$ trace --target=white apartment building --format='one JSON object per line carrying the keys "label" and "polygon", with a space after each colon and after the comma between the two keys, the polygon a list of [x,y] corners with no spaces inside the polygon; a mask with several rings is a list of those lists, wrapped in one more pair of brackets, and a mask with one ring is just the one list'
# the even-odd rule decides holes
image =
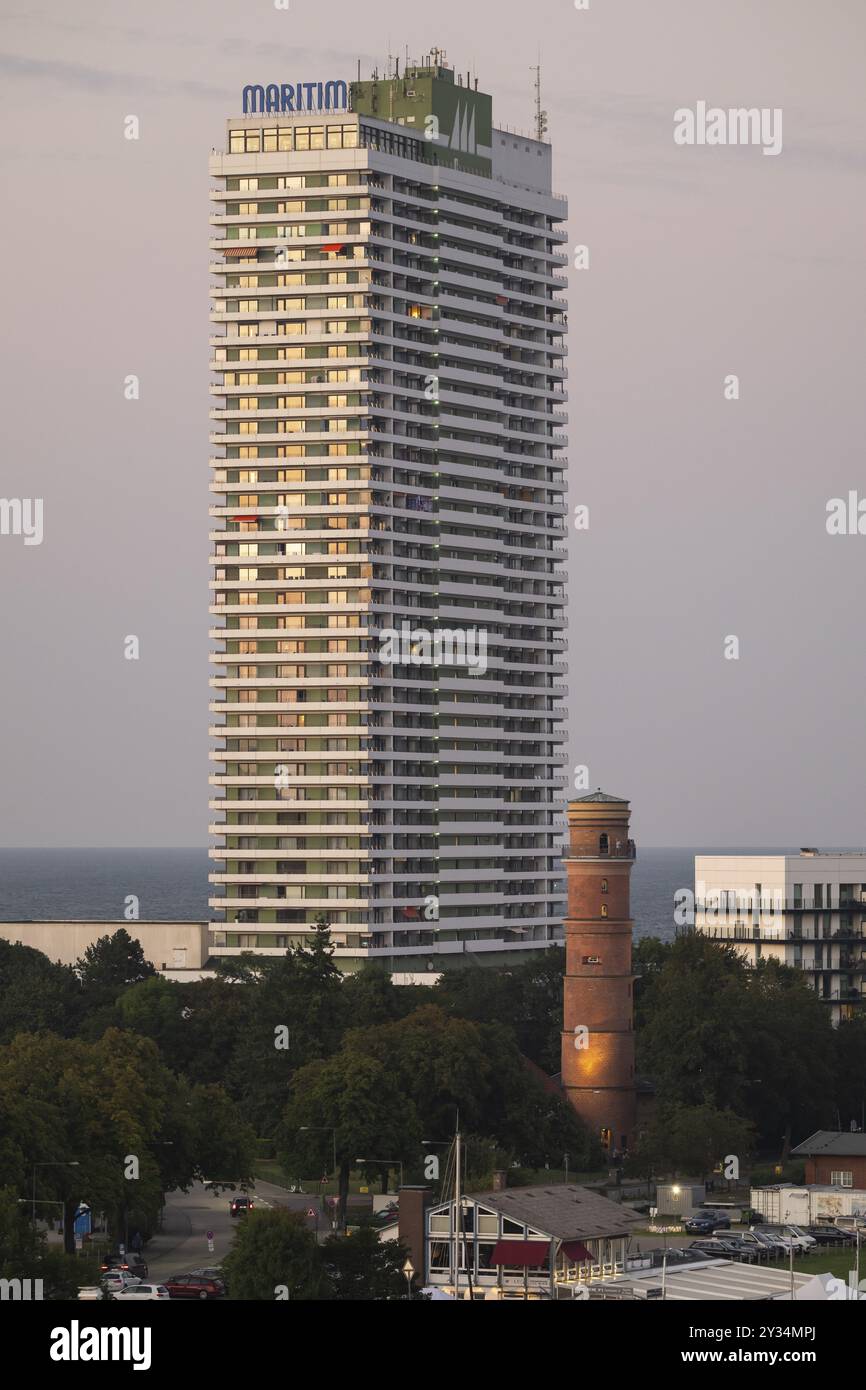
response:
{"label": "white apartment building", "polygon": [[371,957],[402,971],[431,971],[464,952],[488,964],[562,939],[564,612],[565,202],[551,192],[551,147],[492,126],[492,102],[436,55],[380,81],[246,88],[245,115],[228,121],[226,151],[211,156],[213,639],[212,893],[211,956],[285,952],[325,917],[344,969]]}
{"label": "white apartment building", "polygon": [[695,856],[695,929],[720,941],[732,941],[751,964],[771,958],[804,971],[821,999],[827,1002],[834,1023],[851,1016],[866,998],[866,852],[841,852],[804,848],[798,854],[757,856]]}

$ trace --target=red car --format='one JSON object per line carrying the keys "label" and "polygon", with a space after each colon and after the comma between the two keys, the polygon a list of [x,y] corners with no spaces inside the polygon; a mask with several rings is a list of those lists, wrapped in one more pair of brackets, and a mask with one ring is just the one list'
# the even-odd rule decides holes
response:
{"label": "red car", "polygon": [[224,1284],[217,1278],[187,1274],[182,1274],[163,1281],[163,1286],[167,1288],[172,1299],[195,1298],[202,1300],[221,1297],[224,1293]]}

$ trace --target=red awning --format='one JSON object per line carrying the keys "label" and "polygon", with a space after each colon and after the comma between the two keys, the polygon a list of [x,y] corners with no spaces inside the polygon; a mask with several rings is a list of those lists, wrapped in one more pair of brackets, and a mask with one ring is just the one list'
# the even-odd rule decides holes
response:
{"label": "red awning", "polygon": [[593,1257],[584,1244],[578,1241],[567,1241],[562,1243],[561,1251],[568,1259],[574,1263],[582,1263],[588,1261],[592,1261]]}
{"label": "red awning", "polygon": [[497,1266],[512,1266],[532,1268],[542,1266],[548,1258],[550,1248],[547,1242],[519,1240],[499,1240],[493,1250],[490,1264]]}
{"label": "red awning", "polygon": [[233,522],[252,522],[260,520],[256,514],[237,514],[232,517]]}
{"label": "red awning", "polygon": [[226,258],[251,258],[257,256],[258,252],[258,248],[253,244],[247,245],[234,245],[220,248]]}
{"label": "red awning", "polygon": [[333,252],[340,252],[344,247],[345,243],[335,242],[333,243],[324,244],[321,248],[322,251],[326,253]]}

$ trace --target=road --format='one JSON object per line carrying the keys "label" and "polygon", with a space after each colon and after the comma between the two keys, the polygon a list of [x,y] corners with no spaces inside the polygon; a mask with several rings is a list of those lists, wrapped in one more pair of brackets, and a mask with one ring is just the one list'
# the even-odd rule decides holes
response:
{"label": "road", "polygon": [[[151,1279],[158,1280],[196,1268],[218,1265],[229,1252],[237,1225],[245,1218],[231,1218],[229,1209],[232,1193],[227,1190],[217,1195],[197,1182],[187,1194],[177,1191],[167,1194],[162,1230],[156,1233],[144,1251]],[[316,1230],[316,1219],[305,1214],[319,1209],[319,1196],[312,1194],[293,1194],[273,1184],[260,1181],[250,1190],[258,1207],[280,1207],[301,1212],[309,1229]],[[318,1225],[320,1240],[327,1234],[328,1219],[319,1211]],[[214,1251],[208,1251],[207,1231],[213,1231]]]}

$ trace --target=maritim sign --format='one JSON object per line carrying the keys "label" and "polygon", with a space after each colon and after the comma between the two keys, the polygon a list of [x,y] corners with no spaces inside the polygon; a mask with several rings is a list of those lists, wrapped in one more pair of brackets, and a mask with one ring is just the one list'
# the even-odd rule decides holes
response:
{"label": "maritim sign", "polygon": [[348,87],[346,82],[341,80],[331,80],[290,84],[249,85],[243,88],[243,115],[297,112],[326,111],[339,111],[348,109]]}

